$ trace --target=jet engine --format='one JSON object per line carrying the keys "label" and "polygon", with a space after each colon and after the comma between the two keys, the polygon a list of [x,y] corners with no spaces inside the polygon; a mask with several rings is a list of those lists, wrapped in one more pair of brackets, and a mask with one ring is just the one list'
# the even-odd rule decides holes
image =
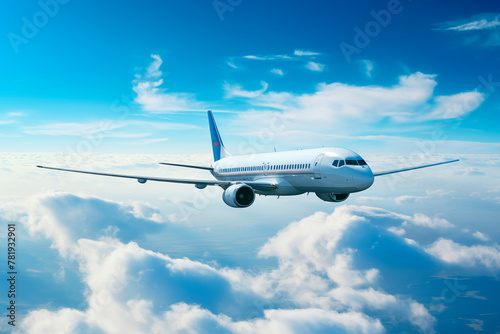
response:
{"label": "jet engine", "polygon": [[240,208],[248,207],[254,202],[255,196],[254,190],[249,186],[245,184],[235,184],[228,187],[224,192],[222,196],[224,201],[228,206]]}
{"label": "jet engine", "polygon": [[349,193],[345,194],[325,193],[320,193],[316,192],[317,197],[318,197],[324,201],[335,202],[340,202],[344,201],[349,197]]}

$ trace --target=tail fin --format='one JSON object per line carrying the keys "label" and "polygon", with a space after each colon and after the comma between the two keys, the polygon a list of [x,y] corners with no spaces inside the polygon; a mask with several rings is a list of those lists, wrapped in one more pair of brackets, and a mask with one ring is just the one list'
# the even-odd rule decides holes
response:
{"label": "tail fin", "polygon": [[214,159],[214,161],[217,161],[223,158],[230,156],[229,151],[228,153],[224,146],[218,130],[211,110],[209,110],[208,113],[208,117],[211,137]]}

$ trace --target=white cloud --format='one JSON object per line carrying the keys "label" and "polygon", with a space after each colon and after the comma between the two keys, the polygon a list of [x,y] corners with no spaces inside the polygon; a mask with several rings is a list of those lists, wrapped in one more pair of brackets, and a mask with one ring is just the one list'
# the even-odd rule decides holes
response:
{"label": "white cloud", "polygon": [[402,228],[395,227],[393,226],[394,227],[390,227],[389,226],[388,231],[397,235],[401,237],[402,236],[407,232]]}
{"label": "white cloud", "polygon": [[251,334],[272,333],[300,334],[305,333],[385,333],[385,330],[379,319],[373,319],[361,313],[349,311],[340,313],[335,311],[329,311],[311,308],[312,309],[294,310],[279,309],[277,310],[266,310],[264,314],[264,319],[256,319],[252,321],[241,322],[236,325],[235,333],[247,333]]}
{"label": "white cloud", "polygon": [[299,56],[316,56],[321,54],[321,53],[309,51],[297,49],[295,50],[294,51],[294,55]]}
{"label": "white cloud", "polygon": [[476,266],[483,266],[491,270],[496,270],[500,269],[500,249],[498,245],[492,246],[475,245],[471,246],[465,246],[448,239],[440,238],[433,244],[425,248],[425,251],[434,256],[435,256],[448,263],[469,267]]}
{"label": "white cloud", "polygon": [[[374,285],[379,278],[379,270],[375,268],[360,270],[354,268],[353,263],[354,250],[341,245],[345,234],[358,227],[361,231],[369,219],[385,218],[394,219],[405,217],[381,209],[366,207],[343,206],[338,208],[330,215],[319,212],[298,222],[293,223],[282,230],[265,245],[261,249],[258,255],[266,257],[274,256],[279,259],[280,267],[272,273],[270,277],[281,277],[279,284],[271,287],[275,291],[289,291],[303,307],[325,307],[333,305],[338,302],[356,311],[367,309],[378,309],[390,312],[391,316],[407,320],[424,331],[431,331],[435,320],[428,312],[424,311],[425,307],[411,300],[402,299],[367,286]],[[337,286],[332,289],[322,276],[324,272]],[[325,299],[325,293],[334,300]]]}
{"label": "white cloud", "polygon": [[482,241],[486,242],[490,240],[490,238],[488,236],[481,232],[477,231],[474,234],[473,232],[473,236]]}
{"label": "white cloud", "polygon": [[[478,107],[484,99],[483,94],[476,92],[460,93],[449,96],[433,96],[434,87],[437,85],[436,76],[417,72],[407,76],[400,76],[398,84],[388,87],[372,85],[368,86],[357,86],[340,83],[319,84],[312,93],[300,94],[295,94],[288,92],[265,91],[259,90],[248,102],[260,108],[270,108],[275,109],[274,114],[287,122],[286,131],[305,131],[309,129],[317,136],[325,133],[336,136],[362,132],[375,127],[378,122],[390,120],[395,124],[406,123],[413,125],[417,122],[448,119],[452,117],[460,117],[466,113],[471,113],[474,107]],[[241,119],[247,127],[250,123],[260,130],[264,126],[263,119],[267,119],[261,111],[250,111],[242,114]],[[438,140],[440,146],[447,143],[442,140]],[[332,125],[336,130],[332,134]],[[394,143],[394,136],[389,139]],[[414,139],[401,139],[410,140],[414,143]],[[397,128],[401,130],[401,124]]]}
{"label": "white cloud", "polygon": [[373,62],[369,60],[364,59],[360,61],[363,66],[364,72],[366,75],[366,76],[370,78],[372,76],[372,72],[374,68]]}
{"label": "white cloud", "polygon": [[412,203],[422,200],[424,197],[419,196],[403,195],[401,196],[399,196],[394,199],[395,203],[399,205],[405,204]]}
{"label": "white cloud", "polygon": [[231,61],[227,61],[227,65],[235,69],[236,69],[240,68],[234,64],[235,63]]}
{"label": "white cloud", "polygon": [[446,30],[465,31],[477,30],[490,29],[500,26],[500,23],[499,16],[497,16],[493,18],[484,18],[478,19],[452,27],[446,28]]}
{"label": "white cloud", "polygon": [[26,127],[24,128],[24,132],[31,135],[38,135],[61,136],[63,135],[68,136],[75,136],[90,135],[98,133],[102,133],[121,128],[125,126],[123,122],[116,121],[112,122],[108,120],[106,121],[87,123],[54,123],[42,125]]}
{"label": "white cloud", "polygon": [[23,132],[30,135],[65,136],[74,136],[92,139],[94,144],[99,142],[104,138],[142,138],[150,136],[151,133],[145,131],[158,130],[177,130],[194,129],[199,128],[190,124],[186,124],[166,122],[159,122],[128,120],[120,121],[105,119],[98,122],[82,123],[52,123],[35,126],[28,126],[23,128]]}
{"label": "white cloud", "polygon": [[[350,206],[339,206],[332,214],[318,213],[289,225],[262,247],[259,255],[278,257],[279,267],[257,273],[229,268],[221,268],[184,258],[175,258],[145,249],[130,240],[130,235],[137,239],[137,225],[142,233],[151,233],[163,218],[158,217],[156,209],[143,202],[124,204],[93,198],[80,197],[69,194],[50,195],[34,197],[30,203],[15,202],[15,206],[4,201],[0,209],[1,217],[17,218],[34,233],[40,233],[50,239],[60,251],[64,250],[78,261],[83,281],[87,287],[85,296],[88,307],[81,311],[67,308],[54,311],[42,309],[31,311],[22,320],[20,331],[31,333],[65,332],[106,333],[140,332],[161,333],[168,327],[174,333],[233,333],[245,331],[251,333],[274,332],[293,333],[316,332],[376,333],[386,331],[379,318],[389,318],[393,322],[407,322],[420,331],[432,332],[435,320],[425,307],[409,298],[390,294],[377,287],[377,282],[381,277],[377,268],[356,268],[354,258],[357,252],[350,240],[350,234],[366,231],[370,224],[401,221],[405,216],[377,208]],[[106,225],[115,226],[120,229],[111,237],[99,229]]]}
{"label": "white cloud", "polygon": [[253,55],[247,55],[242,57],[246,59],[257,60],[284,60],[291,59],[291,57],[287,55],[263,55],[259,56]]}
{"label": "white cloud", "polygon": [[21,221],[32,235],[39,233],[52,241],[52,246],[58,250],[63,256],[71,255],[76,243],[79,238],[98,238],[106,235],[115,228],[119,231],[117,235],[125,241],[148,232],[158,231],[161,227],[158,223],[165,221],[157,209],[147,204],[139,202],[134,202],[130,205],[124,205],[120,203],[87,196],[78,196],[66,193],[51,193],[32,197],[28,199],[22,199],[4,203],[0,208],[0,212],[10,220]]}
{"label": "white cloud", "polygon": [[418,243],[414,240],[409,238],[404,238],[404,240],[407,244],[412,246],[419,247]]}
{"label": "white cloud", "polygon": [[225,98],[241,97],[248,98],[256,98],[260,96],[267,90],[268,86],[267,82],[261,81],[262,88],[259,90],[251,91],[245,90],[239,85],[238,84],[232,85],[228,83],[224,83],[224,86],[223,86],[225,94]]}
{"label": "white cloud", "polygon": [[193,94],[178,92],[167,92],[165,88],[160,88],[163,84],[162,73],[159,69],[162,64],[162,59],[157,55],[152,55],[153,61],[148,68],[144,75],[137,75],[133,83],[133,90],[137,95],[134,101],[140,105],[144,111],[155,113],[166,113],[180,111],[196,111],[205,110],[202,103],[196,100]]}
{"label": "white cloud", "polygon": [[431,218],[423,214],[419,213],[416,214],[414,214],[413,219],[410,220],[414,225],[421,226],[429,228],[437,228],[446,229],[455,226],[445,219],[444,219],[437,217]]}
{"label": "white cloud", "polygon": [[423,117],[422,120],[428,120],[451,119],[462,118],[479,107],[484,101],[484,95],[476,91],[471,92],[466,92],[448,96],[439,96],[435,98],[436,105],[431,112]]}
{"label": "white cloud", "polygon": [[284,75],[283,70],[277,68],[273,68],[271,71],[271,73],[273,73],[277,75],[282,76]]}
{"label": "white cloud", "polygon": [[93,333],[98,328],[93,328],[87,324],[85,312],[74,309],[67,308],[63,308],[56,311],[51,311],[44,309],[30,311],[20,324],[18,333],[40,334],[51,333],[76,333],[89,334]]}
{"label": "white cloud", "polygon": [[427,190],[426,193],[428,196],[432,196],[435,195],[440,197],[445,196],[456,192],[452,190],[435,189],[437,190]]}
{"label": "white cloud", "polygon": [[16,123],[17,122],[16,118],[24,117],[28,115],[27,114],[25,111],[12,111],[4,114],[6,119],[0,119],[0,125],[4,125]]}
{"label": "white cloud", "polygon": [[458,34],[464,38],[464,44],[477,45],[487,47],[496,46],[500,45],[500,13],[481,13],[468,18],[446,22],[439,24],[437,30],[445,31]]}
{"label": "white cloud", "polygon": [[152,55],[150,56],[154,59],[153,61],[147,69],[146,74],[147,77],[150,78],[157,79],[155,78],[161,77],[162,73],[159,69],[163,62],[159,55]]}
{"label": "white cloud", "polygon": [[304,66],[308,69],[312,71],[318,72],[322,72],[324,70],[325,66],[326,65],[319,63],[310,61]]}

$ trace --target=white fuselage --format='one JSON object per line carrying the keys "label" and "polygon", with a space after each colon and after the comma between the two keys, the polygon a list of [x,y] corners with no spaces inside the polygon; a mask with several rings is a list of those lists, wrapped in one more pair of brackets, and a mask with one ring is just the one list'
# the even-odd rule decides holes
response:
{"label": "white fuselage", "polygon": [[373,172],[360,156],[354,152],[346,149],[330,147],[326,148],[312,149],[226,157],[211,164],[214,169],[212,173],[216,179],[223,181],[243,182],[248,181],[270,181],[276,185],[276,189],[263,191],[255,189],[256,193],[268,195],[295,195],[307,192],[347,194],[364,190],[370,187],[374,180]]}

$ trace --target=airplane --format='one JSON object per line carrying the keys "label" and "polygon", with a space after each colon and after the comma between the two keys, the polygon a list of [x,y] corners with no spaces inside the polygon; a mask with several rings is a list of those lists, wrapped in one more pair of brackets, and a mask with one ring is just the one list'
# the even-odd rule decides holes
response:
{"label": "airplane", "polygon": [[151,181],[192,184],[197,188],[202,189],[208,186],[220,186],[224,191],[222,195],[223,200],[228,206],[236,208],[245,208],[250,206],[254,203],[255,195],[288,196],[314,192],[321,200],[329,202],[343,202],[353,193],[363,191],[369,188],[374,182],[374,177],[434,166],[451,163],[459,161],[459,159],[405,168],[384,171],[374,172],[360,155],[348,149],[333,147],[233,156],[226,150],[216,124],[212,111],[208,110],[208,117],[214,161],[210,166],[202,166],[163,162],[159,163],[164,165],[200,169],[209,171],[215,179],[207,180],[164,178],[106,173],[51,167],[37,165],[37,167],[46,169],[95,175],[135,179],[142,184]]}

